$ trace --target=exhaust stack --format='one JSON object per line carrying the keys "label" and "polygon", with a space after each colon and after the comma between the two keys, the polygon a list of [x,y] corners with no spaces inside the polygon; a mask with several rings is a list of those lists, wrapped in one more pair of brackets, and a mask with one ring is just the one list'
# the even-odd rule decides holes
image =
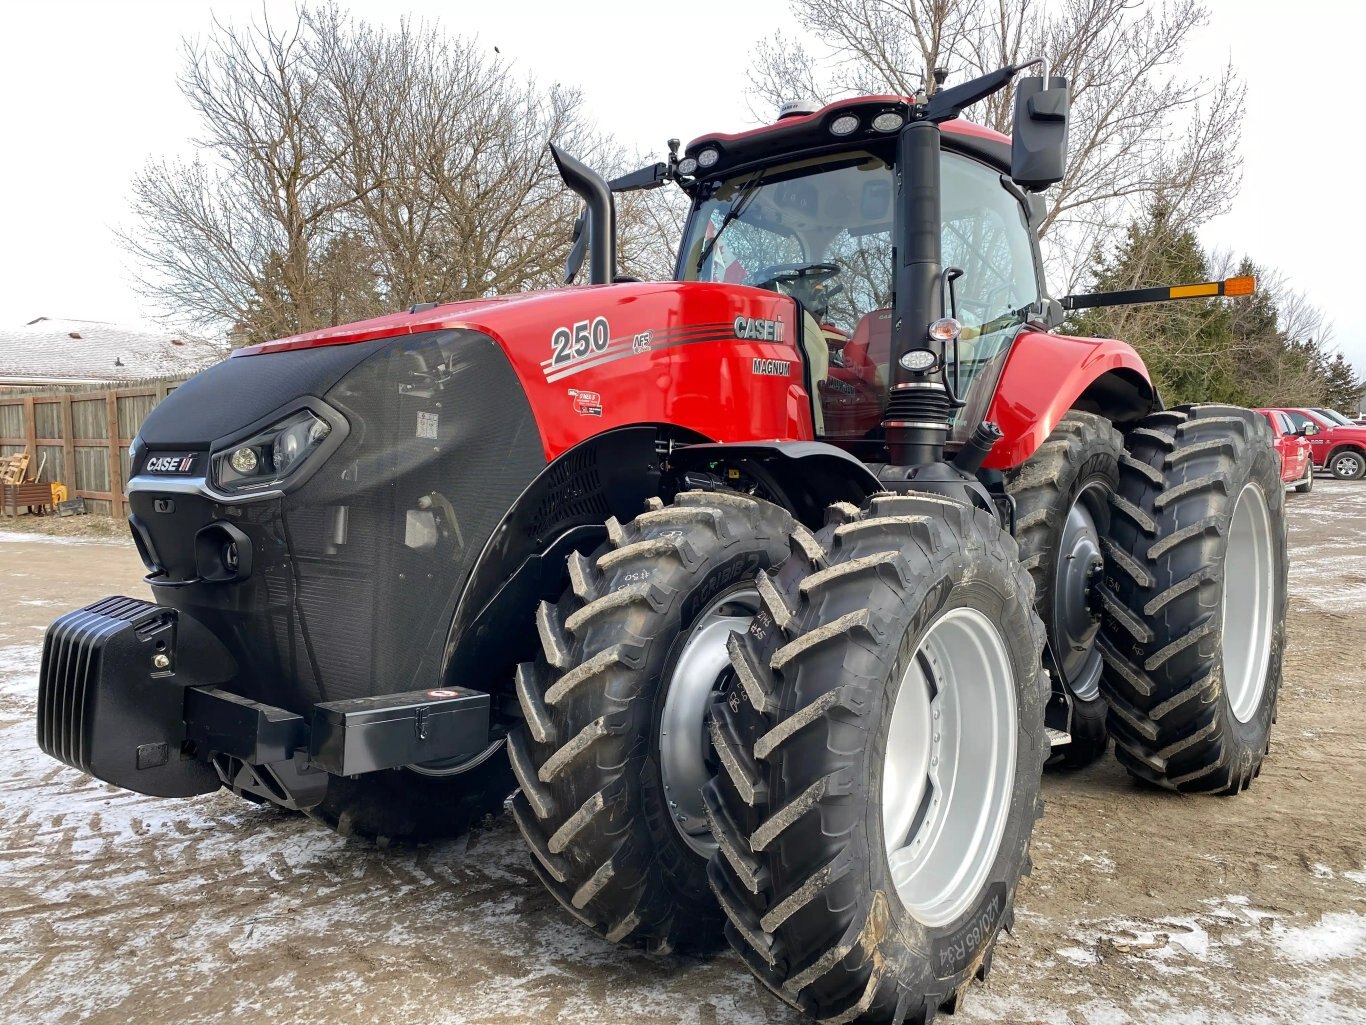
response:
{"label": "exhaust stack", "polygon": [[[589,284],[611,284],[616,276],[616,248],[614,199],[606,180],[589,167],[550,142],[549,147],[563,181],[568,187],[586,202],[588,215],[587,228],[589,243]],[[578,271],[571,260],[572,271],[567,271],[567,276]],[[575,250],[582,260],[582,249],[576,244]]]}

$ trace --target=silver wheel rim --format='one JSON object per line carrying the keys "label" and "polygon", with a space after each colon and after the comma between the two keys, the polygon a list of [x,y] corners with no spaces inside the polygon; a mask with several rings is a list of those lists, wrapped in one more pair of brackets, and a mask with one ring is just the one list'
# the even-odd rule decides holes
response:
{"label": "silver wheel rim", "polygon": [[1339,456],[1335,462],[1339,473],[1345,477],[1351,478],[1356,476],[1360,469],[1360,464],[1356,456],[1352,455]]}
{"label": "silver wheel rim", "polygon": [[1265,690],[1273,627],[1274,578],[1271,521],[1265,496],[1257,484],[1249,483],[1239,493],[1235,505],[1226,548],[1222,605],[1222,654],[1225,690],[1234,716],[1239,722],[1248,723],[1259,708]]}
{"label": "silver wheel rim", "polygon": [[733,681],[726,644],[731,632],[746,630],[761,604],[757,591],[750,588],[730,592],[713,602],[695,621],[666,681],[667,691],[660,719],[658,743],[661,778],[673,822],[684,842],[704,859],[717,849],[705,817],[702,789],[715,772],[714,757],[705,722],[711,706]]}
{"label": "silver wheel rim", "polygon": [[1077,698],[1088,702],[1098,698],[1102,659],[1095,639],[1099,629],[1099,619],[1091,613],[1090,593],[1094,585],[1092,576],[1103,563],[1093,500],[1105,502],[1107,490],[1100,482],[1093,482],[1081,491],[1068,513],[1059,543],[1053,590],[1053,654],[1064,681]]}
{"label": "silver wheel rim", "polygon": [[886,855],[897,895],[906,910],[926,926],[942,926],[959,918],[978,897],[999,851],[1012,800],[1017,753],[1017,711],[1013,670],[1002,634],[989,618],[975,609],[959,608],[944,614],[932,624],[901,679],[893,706],[883,764],[881,806]]}

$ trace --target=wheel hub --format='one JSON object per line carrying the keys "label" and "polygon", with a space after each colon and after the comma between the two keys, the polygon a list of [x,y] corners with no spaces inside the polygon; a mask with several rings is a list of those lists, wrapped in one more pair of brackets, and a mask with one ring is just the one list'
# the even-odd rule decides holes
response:
{"label": "wheel hub", "polygon": [[881,809],[885,848],[896,893],[907,910],[927,926],[945,925],[960,917],[979,894],[999,850],[1012,801],[1016,761],[1018,715],[1012,666],[1000,630],[984,613],[962,607],[946,613],[932,625],[902,677],[890,718],[882,776]]}
{"label": "wheel hub", "polygon": [[1106,498],[1104,485],[1093,483],[1081,491],[1068,513],[1059,542],[1053,592],[1053,613],[1050,639],[1057,668],[1073,694],[1083,700],[1093,700],[1098,696],[1102,661],[1095,639],[1099,629],[1101,607],[1099,587],[1104,575],[1104,560],[1101,549],[1097,516]]}
{"label": "wheel hub", "polygon": [[687,845],[702,857],[708,857],[716,848],[705,817],[702,790],[715,771],[715,758],[706,728],[706,719],[713,702],[724,697],[734,683],[726,645],[731,633],[747,629],[761,602],[756,589],[735,590],[714,601],[697,619],[682,644],[666,683],[667,689],[659,724],[658,748],[661,778],[672,821]]}

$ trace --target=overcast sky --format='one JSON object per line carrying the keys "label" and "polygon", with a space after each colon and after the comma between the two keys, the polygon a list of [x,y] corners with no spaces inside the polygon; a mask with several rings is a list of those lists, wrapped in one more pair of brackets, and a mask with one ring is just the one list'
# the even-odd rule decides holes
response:
{"label": "overcast sky", "polygon": [[[129,179],[149,156],[184,154],[196,127],[176,85],[181,39],[208,31],[212,12],[242,21],[260,12],[262,4],[219,0],[7,0],[0,15],[0,288],[0,326],[16,326],[40,315],[135,322],[145,318],[110,230],[126,220]],[[1188,72],[1212,75],[1231,58],[1250,87],[1243,141],[1245,180],[1231,211],[1202,232],[1208,248],[1229,248],[1282,271],[1331,317],[1338,345],[1366,372],[1366,286],[1362,282],[1366,219],[1356,161],[1365,152],[1352,103],[1361,93],[1366,0],[1205,0],[1214,15],[1189,55]],[[664,140],[752,126],[744,72],[753,43],[776,27],[791,28],[785,0],[684,6],[580,1],[351,0],[348,8],[366,19],[391,22],[403,13],[442,20],[450,29],[474,36],[540,78],[582,86],[591,115],[629,146],[662,154]],[[294,4],[270,1],[266,8],[288,18]]]}

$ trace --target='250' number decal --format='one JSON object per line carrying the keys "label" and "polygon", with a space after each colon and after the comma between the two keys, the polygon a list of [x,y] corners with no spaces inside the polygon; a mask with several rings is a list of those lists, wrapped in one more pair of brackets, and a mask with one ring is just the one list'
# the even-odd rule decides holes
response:
{"label": "'250' number decal", "polygon": [[553,353],[552,366],[556,366],[584,358],[591,355],[603,352],[608,346],[610,338],[610,328],[606,318],[599,316],[590,321],[585,320],[574,324],[572,328],[560,327],[553,332],[551,341]]}

